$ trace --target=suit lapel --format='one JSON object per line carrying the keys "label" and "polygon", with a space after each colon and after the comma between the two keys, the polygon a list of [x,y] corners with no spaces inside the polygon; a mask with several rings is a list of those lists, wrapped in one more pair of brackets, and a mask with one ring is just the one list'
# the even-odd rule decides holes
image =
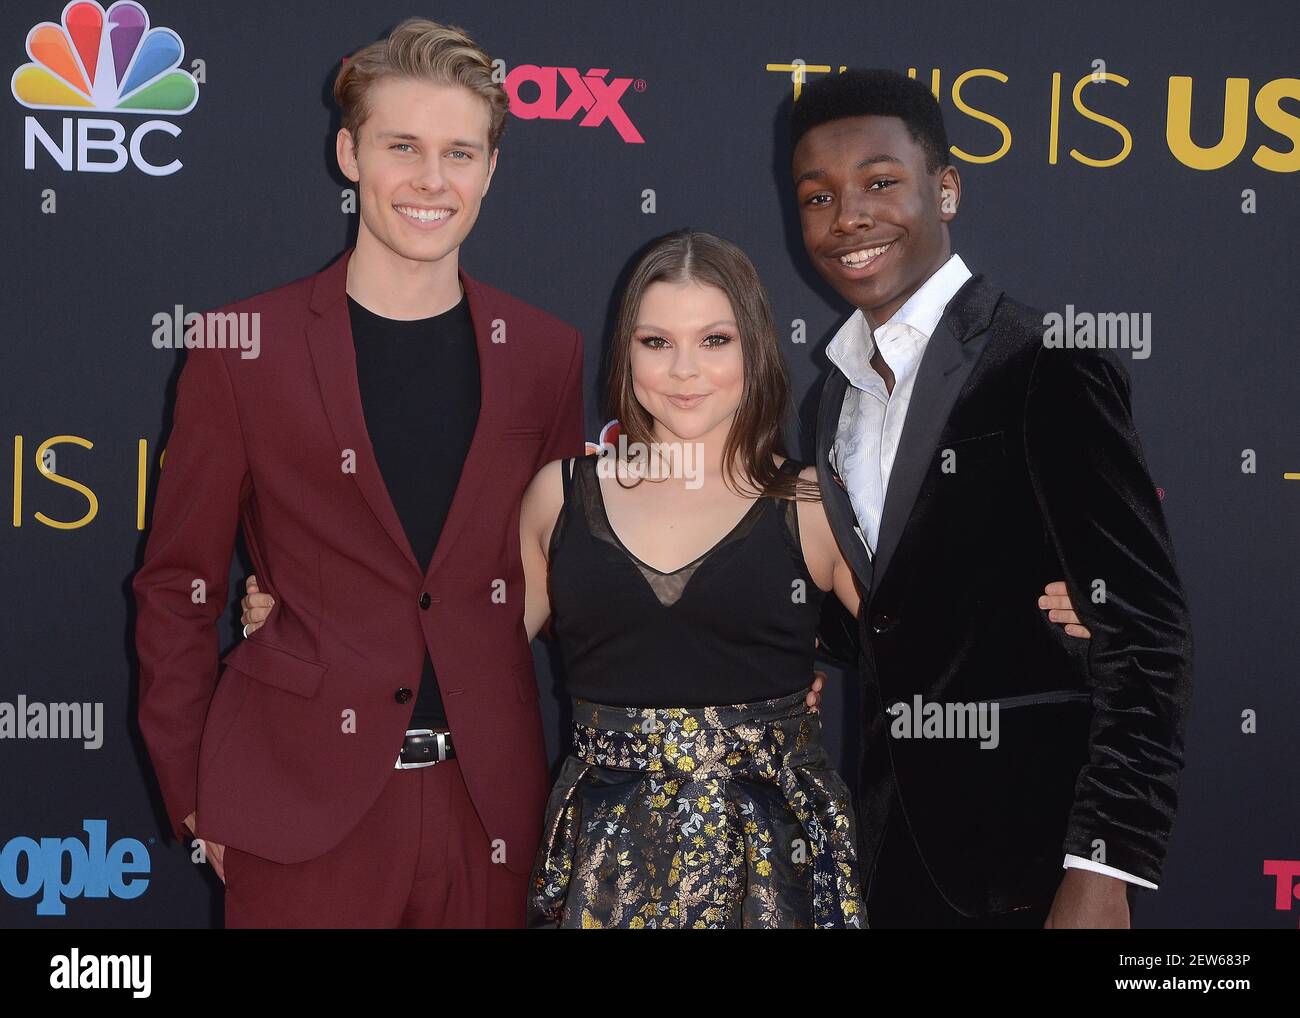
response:
{"label": "suit lapel", "polygon": [[310,350],[328,420],[340,450],[352,450],[355,455],[355,469],[352,475],[374,516],[418,574],[419,566],[384,483],[366,427],[357,376],[355,352],[346,295],[347,265],[352,254],[351,249],[318,275],[311,295],[311,309],[315,315],[307,330]]}
{"label": "suit lapel", "polygon": [[[498,442],[504,429],[511,400],[511,373],[508,362],[509,346],[506,342],[494,343],[492,337],[492,322],[506,317],[505,309],[497,307],[489,291],[460,268],[459,276],[465,291],[473,324],[479,361],[480,387],[480,408],[472,440],[453,498],[426,575],[426,581],[438,569],[449,553],[459,532],[472,514],[480,491],[492,474]],[[514,343],[521,342],[517,327],[511,338]],[[431,407],[437,405],[431,393]]]}
{"label": "suit lapel", "polygon": [[846,490],[830,462],[830,451],[836,435],[840,414],[848,383],[846,376],[836,367],[832,366],[831,373],[824,386],[819,402],[816,445],[816,465],[823,506],[842,553],[855,574],[862,590],[870,590],[873,568],[868,550],[858,535],[856,516]]}
{"label": "suit lapel", "polygon": [[[309,346],[329,424],[340,449],[353,449],[357,461],[353,477],[375,517],[417,574],[422,573],[378,466],[366,426],[357,377],[355,351],[346,296],[347,265],[352,254],[351,249],[315,278],[310,305],[315,317],[307,327]],[[470,514],[479,489],[490,474],[493,453],[509,404],[509,374],[505,360],[505,345],[492,343],[491,325],[495,310],[480,285],[462,269],[458,269],[473,321],[480,368],[480,408],[472,442],[444,525],[426,576],[426,580],[446,557],[456,534]],[[438,393],[430,393],[429,413],[435,419],[438,412]]]}
{"label": "suit lapel", "polygon": [[979,273],[967,281],[952,298],[926,346],[914,384],[898,448],[890,473],[876,548],[875,579],[877,587],[883,581],[907,523],[956,398],[987,342],[987,328],[1002,292],[989,285]]}

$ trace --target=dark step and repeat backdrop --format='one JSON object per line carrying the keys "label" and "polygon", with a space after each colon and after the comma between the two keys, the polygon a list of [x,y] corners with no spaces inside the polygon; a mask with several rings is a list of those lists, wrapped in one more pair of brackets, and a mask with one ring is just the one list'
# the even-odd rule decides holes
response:
{"label": "dark step and repeat backdrop", "polygon": [[[802,82],[852,66],[894,67],[929,83],[943,106],[964,191],[953,244],[966,263],[1027,303],[1064,315],[1137,315],[1145,342],[1120,352],[1133,380],[1135,414],[1171,528],[1196,627],[1196,677],[1181,808],[1162,886],[1135,915],[1140,926],[1295,928],[1300,921],[1296,579],[1300,534],[1296,247],[1300,208],[1300,15],[1294,3],[1087,4],[609,3],[153,0],[117,4],[125,59],[156,79],[144,112],[119,105],[106,73],[80,99],[51,85],[65,24],[78,47],[83,1],[7,0],[0,8],[0,58],[13,81],[0,110],[2,405],[7,497],[0,665],[0,921],[5,926],[203,926],[220,924],[220,883],[171,837],[136,721],[131,577],[139,562],[182,353],[155,345],[156,317],[206,310],[321,269],[355,237],[355,198],[334,163],[330,85],[342,57],[415,13],[464,27],[498,60],[513,104],[491,193],[460,257],[471,273],[577,325],[586,337],[587,434],[594,441],[605,423],[597,387],[617,291],[634,252],[652,237],[689,224],[735,240],[756,262],[775,306],[804,427],[791,437],[794,454],[812,457],[810,420],[829,338],[848,312],[806,264],[790,194],[783,122]],[[851,776],[856,749],[853,680],[833,668],[824,714],[829,742]],[[537,670],[551,749],[560,753],[559,674],[541,646]],[[222,619],[222,647],[234,642],[234,609]],[[46,710],[65,722],[45,730],[31,721]],[[249,567],[232,565],[235,590]]]}

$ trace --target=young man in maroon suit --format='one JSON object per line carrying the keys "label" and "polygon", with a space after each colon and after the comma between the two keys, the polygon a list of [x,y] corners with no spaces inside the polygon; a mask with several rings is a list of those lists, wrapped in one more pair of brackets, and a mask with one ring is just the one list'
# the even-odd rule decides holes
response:
{"label": "young man in maroon suit", "polygon": [[[521,620],[524,595],[517,522],[521,492],[542,463],[583,452],[582,339],[572,326],[469,277],[457,260],[492,178],[508,103],[486,56],[461,31],[414,19],[347,60],[334,89],[342,112],[337,161],[361,194],[357,245],[323,272],[221,309],[261,315],[261,355],[247,360],[236,350],[192,348],[184,367],[143,565],[134,579],[140,676],[139,721],[177,838],[200,837],[225,886],[227,926],[519,926],[549,780],[531,656]],[[236,529],[242,526],[261,589],[276,597],[268,622],[218,663],[217,617],[224,608]]]}

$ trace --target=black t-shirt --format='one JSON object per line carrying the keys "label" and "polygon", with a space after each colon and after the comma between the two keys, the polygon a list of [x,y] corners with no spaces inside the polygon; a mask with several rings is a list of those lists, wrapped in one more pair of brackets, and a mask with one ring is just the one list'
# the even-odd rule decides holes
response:
{"label": "black t-shirt", "polygon": [[[382,318],[348,297],[358,379],[367,430],[386,488],[421,569],[427,570],[452,501],[477,422],[480,405],[480,376],[475,336],[467,300],[463,295],[458,305],[435,317],[409,321]],[[426,653],[410,728],[448,728],[432,663]]]}

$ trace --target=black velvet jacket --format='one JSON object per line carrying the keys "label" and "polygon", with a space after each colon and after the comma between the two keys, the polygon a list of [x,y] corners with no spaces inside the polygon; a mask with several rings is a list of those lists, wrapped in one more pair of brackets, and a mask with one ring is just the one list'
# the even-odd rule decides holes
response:
{"label": "black velvet jacket", "polygon": [[[854,531],[852,504],[828,459],[848,381],[835,369],[821,394],[816,466],[828,517],[864,598],[857,624],[865,722],[858,803],[863,881],[870,874],[895,788],[907,824],[939,891],[962,914],[981,917],[1051,902],[1066,853],[1092,858],[1157,883],[1174,817],[1191,685],[1191,640],[1188,616],[1160,503],[1131,418],[1128,375],[1111,351],[1045,349],[1043,314],[1017,302],[976,274],[955,295],[929,341],[918,372],[889,483],[874,560]],[[924,703],[998,701],[998,746],[983,750],[976,738],[895,738],[889,706],[920,694]],[[1044,584],[1062,577],[1091,642],[1067,637],[1036,604]],[[833,626],[822,637],[834,647]]]}

